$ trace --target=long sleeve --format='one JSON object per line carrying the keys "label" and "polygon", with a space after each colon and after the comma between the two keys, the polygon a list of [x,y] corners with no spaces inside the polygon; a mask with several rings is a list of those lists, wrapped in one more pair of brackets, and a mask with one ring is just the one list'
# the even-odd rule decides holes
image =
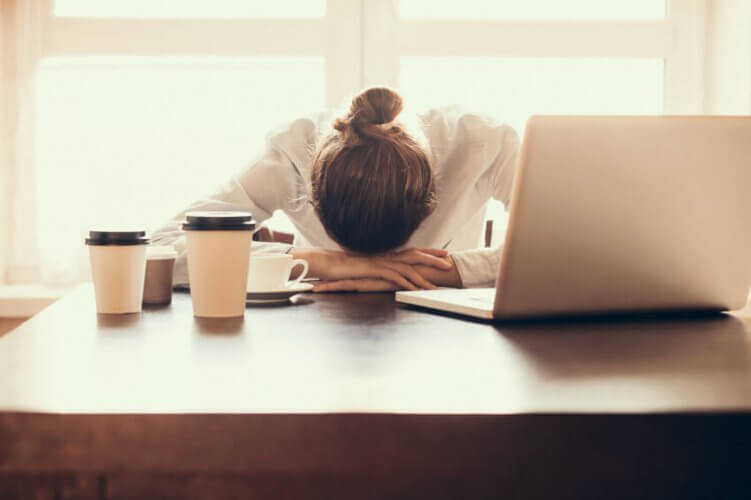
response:
{"label": "long sleeve", "polygon": [[[508,211],[512,188],[518,165],[520,145],[519,136],[513,128],[507,125],[493,126],[490,132],[491,139],[485,143],[492,146],[492,162],[484,177],[487,191],[494,198],[503,203]],[[502,252],[500,248],[480,248],[455,252],[451,254],[465,288],[482,287],[493,287],[498,274]]]}
{"label": "long sleeve", "polygon": [[461,278],[463,287],[467,288],[484,287],[494,287],[500,263],[501,247],[498,248],[489,248],[475,249],[453,252],[451,254]]}
{"label": "long sleeve", "polygon": [[520,140],[518,134],[512,127],[504,125],[498,128],[498,132],[500,136],[498,143],[500,147],[492,165],[491,170],[493,174],[492,180],[493,186],[493,197],[504,204],[505,207],[508,211],[514,178],[518,167],[520,147]]}
{"label": "long sleeve", "polygon": [[[180,226],[187,212],[199,210],[250,211],[257,223],[261,223],[272,215],[275,210],[285,208],[299,196],[298,190],[301,183],[299,174],[288,158],[273,148],[269,148],[266,153],[256,161],[251,163],[242,173],[228,181],[223,187],[214,194],[194,203],[171,219],[167,224],[153,233],[152,238],[155,244],[173,244],[178,254],[176,262],[173,283],[179,285],[188,284],[188,276],[185,238]],[[253,242],[253,252],[287,252],[291,246],[282,244]]]}

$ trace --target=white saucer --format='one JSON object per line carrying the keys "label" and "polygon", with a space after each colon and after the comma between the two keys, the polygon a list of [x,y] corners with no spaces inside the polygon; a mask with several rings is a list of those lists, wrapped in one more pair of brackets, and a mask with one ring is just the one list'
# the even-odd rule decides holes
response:
{"label": "white saucer", "polygon": [[283,301],[297,294],[307,292],[313,290],[313,284],[309,283],[299,283],[287,288],[276,290],[261,291],[247,292],[246,297],[246,301]]}

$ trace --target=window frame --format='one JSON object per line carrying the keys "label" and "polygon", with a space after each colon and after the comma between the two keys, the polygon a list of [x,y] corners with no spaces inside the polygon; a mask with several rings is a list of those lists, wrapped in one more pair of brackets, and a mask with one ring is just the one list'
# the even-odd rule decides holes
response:
{"label": "window frame", "polygon": [[57,17],[53,15],[52,0],[38,0],[47,3],[48,19],[44,36],[44,56],[126,55],[131,56],[305,56],[313,55],[323,56],[325,60],[326,92],[326,104],[334,107],[361,87],[360,29],[361,7],[360,0],[326,0],[326,15],[322,18],[251,19],[186,19]]}
{"label": "window frame", "polygon": [[399,19],[396,0],[363,0],[363,86],[382,84],[399,86],[399,57],[404,56],[459,56],[476,55],[506,57],[581,57],[660,58],[665,60],[664,114],[699,114],[703,108],[703,55],[706,9],[705,0],[666,0],[666,17],[661,20],[628,21],[590,20],[585,21],[567,20],[490,20]]}
{"label": "window frame", "polygon": [[322,55],[326,62],[327,105],[337,106],[362,87],[383,84],[399,87],[399,57],[404,56],[446,56],[483,55],[505,57],[590,57],[661,58],[665,60],[665,113],[699,113],[702,107],[705,0],[666,0],[666,17],[661,20],[628,21],[594,20],[459,20],[398,18],[398,0],[327,0],[325,17],[301,19],[159,19],[54,17],[51,0],[39,0],[47,5],[48,18],[43,48],[44,56],[117,55]]}

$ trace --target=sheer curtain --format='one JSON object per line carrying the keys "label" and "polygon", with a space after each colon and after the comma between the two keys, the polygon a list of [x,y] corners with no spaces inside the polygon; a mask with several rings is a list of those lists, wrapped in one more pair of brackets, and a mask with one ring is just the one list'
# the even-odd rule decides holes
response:
{"label": "sheer curtain", "polygon": [[38,279],[36,234],[34,222],[36,218],[34,141],[35,137],[35,98],[36,76],[43,49],[44,23],[48,17],[49,2],[45,0],[5,0],[0,3],[2,10],[0,14],[1,31],[3,35],[3,69],[5,89],[3,96],[4,133],[1,146],[4,152],[6,197],[3,198],[8,239],[4,238],[6,256],[7,280],[11,282],[20,281],[34,281]]}

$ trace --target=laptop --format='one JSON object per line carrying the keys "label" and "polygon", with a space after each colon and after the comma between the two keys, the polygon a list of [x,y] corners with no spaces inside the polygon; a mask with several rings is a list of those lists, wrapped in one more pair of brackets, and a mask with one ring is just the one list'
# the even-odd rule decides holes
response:
{"label": "laptop", "polygon": [[486,319],[514,319],[534,317],[669,311],[720,311],[741,308],[746,302],[751,281],[751,117],[664,116],[534,116],[527,123],[509,208],[509,223],[500,259],[495,289],[447,289],[396,293],[397,302]]}

